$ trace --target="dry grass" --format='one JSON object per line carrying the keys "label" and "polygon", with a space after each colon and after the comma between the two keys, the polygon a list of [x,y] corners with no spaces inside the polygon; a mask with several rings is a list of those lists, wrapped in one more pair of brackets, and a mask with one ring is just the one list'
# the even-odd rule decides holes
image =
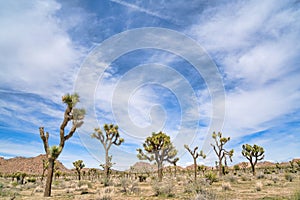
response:
{"label": "dry grass", "polygon": [[[111,199],[131,199],[135,200],[160,199],[181,199],[185,200],[192,199],[225,199],[299,199],[300,195],[300,172],[292,174],[292,183],[285,173],[273,174],[268,174],[263,177],[254,177],[249,173],[244,173],[237,175],[230,174],[223,177],[218,177],[218,181],[214,182],[210,185],[210,181],[203,177],[199,176],[196,183],[186,174],[178,174],[176,179],[166,173],[162,183],[155,182],[155,174],[151,177],[147,178],[146,182],[139,182],[133,178],[116,177],[111,180],[115,183],[108,187],[104,187],[100,180],[96,181],[84,180],[80,182],[76,180],[72,180],[72,177],[66,180],[62,179],[56,180],[52,192],[52,197],[49,199],[96,199],[100,200]],[[43,191],[44,185],[39,181],[35,183],[28,183],[24,185],[16,185],[11,183],[11,179],[0,178],[0,199],[11,199],[13,196],[16,199],[32,199],[34,200],[43,199]]]}

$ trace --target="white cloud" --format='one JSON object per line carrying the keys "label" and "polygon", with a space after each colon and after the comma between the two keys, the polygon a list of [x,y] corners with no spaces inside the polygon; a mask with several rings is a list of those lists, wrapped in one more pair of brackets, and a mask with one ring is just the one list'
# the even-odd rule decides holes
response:
{"label": "white cloud", "polygon": [[76,65],[81,55],[79,50],[76,49],[64,28],[59,25],[59,21],[55,16],[55,12],[60,9],[60,5],[54,1],[37,1],[31,2],[24,1],[20,2],[8,2],[2,3],[1,9],[2,15],[0,19],[0,23],[1,27],[5,27],[0,34],[0,63],[2,72],[0,78],[2,85],[8,85],[12,89],[36,93],[55,100],[60,99],[61,95],[68,91],[72,91],[72,83],[76,74]]}

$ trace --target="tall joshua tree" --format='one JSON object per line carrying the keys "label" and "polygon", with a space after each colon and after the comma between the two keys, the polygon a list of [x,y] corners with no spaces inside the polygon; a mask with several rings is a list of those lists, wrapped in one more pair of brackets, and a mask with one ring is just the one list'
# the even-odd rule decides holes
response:
{"label": "tall joshua tree", "polygon": [[[48,141],[49,137],[49,133],[44,131],[44,127],[39,127],[40,136],[43,142],[46,154],[48,161],[48,166],[47,171],[48,171],[45,189],[44,193],[44,197],[48,197],[51,196],[51,190],[54,168],[54,163],[61,153],[64,147],[66,141],[72,137],[78,127],[79,128],[83,123],[84,116],[85,114],[85,110],[83,109],[79,109],[75,108],[76,104],[79,102],[79,98],[78,94],[74,93],[76,94],[66,94],[66,95],[62,97],[62,100],[67,106],[64,113],[64,118],[60,126],[60,142],[58,146],[55,145],[50,147]],[[71,128],[67,134],[65,134],[65,129],[70,122],[72,122],[72,124]]]}
{"label": "tall joshua tree", "polygon": [[[152,136],[147,137],[143,146],[146,153],[144,153],[142,149],[137,149],[138,153],[137,157],[141,160],[147,160],[151,161],[155,160],[158,168],[158,177],[159,181],[162,181],[163,173],[163,162],[167,161],[167,162],[171,163],[175,160],[172,159],[178,159],[174,157],[177,155],[177,151],[173,145],[171,141],[169,136],[162,132],[158,132],[160,133],[152,133]],[[146,155],[149,154],[151,155]]]}
{"label": "tall joshua tree", "polygon": [[252,146],[248,144],[243,144],[245,145],[242,145],[243,150],[242,151],[242,155],[248,159],[251,165],[253,175],[255,175],[255,166],[257,163],[257,161],[262,160],[264,157],[264,151],[263,147],[259,146],[255,144]]}
{"label": "tall joshua tree", "polygon": [[194,150],[192,150],[187,146],[189,145],[184,145],[184,146],[189,152],[193,158],[194,164],[194,181],[198,180],[197,179],[197,159],[199,156],[203,158],[204,160],[206,157],[206,156],[203,152],[202,150],[198,152],[197,153],[198,147],[195,147]]}
{"label": "tall joshua tree", "polygon": [[82,160],[78,160],[74,162],[73,161],[73,166],[74,166],[78,176],[78,179],[80,182],[81,178],[81,171],[85,166],[85,165]]}
{"label": "tall joshua tree", "polygon": [[109,124],[110,125],[106,124],[103,126],[105,134],[100,128],[96,128],[95,127],[94,132],[91,136],[93,138],[95,138],[99,140],[103,146],[103,147],[105,151],[105,166],[104,164],[105,179],[107,180],[109,179],[110,167],[112,166],[111,159],[112,161],[112,156],[109,156],[109,151],[112,145],[116,145],[117,146],[121,145],[124,141],[124,139],[122,138],[120,138],[120,136],[117,125]]}
{"label": "tall joshua tree", "polygon": [[233,149],[229,151],[228,151],[224,149],[224,145],[229,141],[230,141],[230,137],[222,137],[222,133],[220,132],[219,131],[217,135],[214,131],[212,135],[213,140],[214,138],[215,144],[211,144],[211,145],[217,156],[219,161],[218,160],[219,175],[222,176],[224,172],[223,171],[223,159],[224,161],[224,165],[227,166],[227,162],[226,157],[230,157],[229,158],[232,163],[232,158],[234,151]]}

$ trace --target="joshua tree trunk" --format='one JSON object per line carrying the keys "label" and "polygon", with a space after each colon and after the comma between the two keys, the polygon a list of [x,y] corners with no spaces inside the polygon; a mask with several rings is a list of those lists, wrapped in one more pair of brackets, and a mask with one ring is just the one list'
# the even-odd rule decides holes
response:
{"label": "joshua tree trunk", "polygon": [[223,174],[222,163],[222,159],[219,159],[218,167],[219,169],[219,176],[222,176]]}
{"label": "joshua tree trunk", "polygon": [[45,190],[44,192],[44,196],[47,197],[51,196],[51,190],[53,175],[54,168],[54,164],[55,160],[51,158],[49,158],[48,161],[49,162],[48,169],[48,173],[47,177]]}
{"label": "joshua tree trunk", "polygon": [[194,158],[194,179],[196,182],[197,178],[197,167],[196,158]]}
{"label": "joshua tree trunk", "polygon": [[109,158],[108,151],[109,150],[105,149],[105,164],[104,169],[105,177],[108,181],[109,177],[109,168],[110,162]]}
{"label": "joshua tree trunk", "polygon": [[159,182],[161,182],[163,177],[163,172],[162,163],[158,162],[158,176]]}
{"label": "joshua tree trunk", "polygon": [[252,161],[251,163],[250,161],[252,170],[253,176],[255,176],[256,175],[255,166]]}

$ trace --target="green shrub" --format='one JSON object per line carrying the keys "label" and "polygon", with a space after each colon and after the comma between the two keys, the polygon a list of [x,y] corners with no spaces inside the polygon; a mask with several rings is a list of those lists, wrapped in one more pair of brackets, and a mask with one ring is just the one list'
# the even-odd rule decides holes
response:
{"label": "green shrub", "polygon": [[294,176],[292,174],[288,173],[285,174],[285,179],[290,182],[292,182],[294,178]]}
{"label": "green shrub", "polygon": [[30,178],[29,179],[28,177],[27,182],[31,183],[35,183],[36,182],[36,178],[32,177]]}
{"label": "green shrub", "polygon": [[291,199],[294,200],[300,200],[300,190],[296,192],[295,193],[292,197]]}
{"label": "green shrub", "polygon": [[173,197],[174,195],[174,184],[173,180],[163,181],[164,182],[159,182],[155,180],[156,181],[152,181],[152,189],[153,189],[155,193],[155,197],[156,196]]}
{"label": "green shrub", "polygon": [[210,171],[209,172],[205,174],[205,178],[206,178],[210,185],[214,182],[215,182],[219,181],[217,180],[217,176],[214,172]]}

